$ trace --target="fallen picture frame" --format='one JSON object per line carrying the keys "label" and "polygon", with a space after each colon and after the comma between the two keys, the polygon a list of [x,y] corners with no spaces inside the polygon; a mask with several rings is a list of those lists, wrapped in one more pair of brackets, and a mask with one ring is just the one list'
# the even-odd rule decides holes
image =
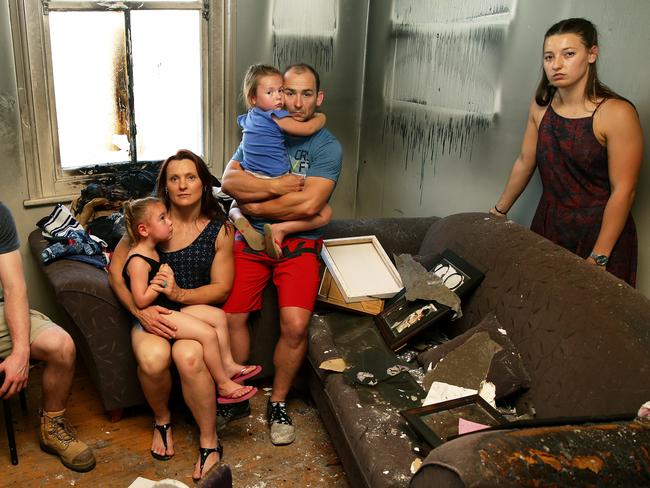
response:
{"label": "fallen picture frame", "polygon": [[375,235],[344,238],[328,239],[323,241],[321,256],[328,270],[336,284],[344,301],[348,303],[390,298],[394,297],[403,287],[399,273],[382,247]]}
{"label": "fallen picture frame", "polygon": [[435,448],[447,441],[468,433],[486,429],[507,423],[507,419],[501,415],[498,411],[477,394],[468,396],[431,405],[404,410],[399,412],[415,431],[431,448]]}
{"label": "fallen picture frame", "polygon": [[[453,316],[453,312],[448,306],[432,301],[423,300],[407,301],[404,289],[385,304],[384,310],[375,317],[375,321],[387,345],[394,351],[404,346],[409,340],[420,332],[434,323],[446,318]],[[429,270],[441,279],[444,285],[458,295],[461,300],[477,287],[484,277],[483,273],[452,251],[447,249],[433,259],[433,264]]]}
{"label": "fallen picture frame", "polygon": [[402,292],[399,298],[375,317],[375,321],[383,338],[390,349],[396,351],[406,344],[411,338],[433,323],[452,313],[451,308],[433,301],[420,300],[408,301]]}
{"label": "fallen picture frame", "polygon": [[453,291],[462,299],[465,297],[479,285],[484,277],[483,273],[464,259],[449,249],[445,249],[440,255],[433,266],[429,269],[440,278],[445,286]]}

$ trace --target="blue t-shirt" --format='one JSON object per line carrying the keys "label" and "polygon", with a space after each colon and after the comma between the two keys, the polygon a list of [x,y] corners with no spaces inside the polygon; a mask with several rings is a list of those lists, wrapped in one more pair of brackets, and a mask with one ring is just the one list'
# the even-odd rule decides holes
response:
{"label": "blue t-shirt", "polygon": [[[320,177],[329,179],[336,182],[340,174],[342,162],[342,149],[340,144],[328,129],[324,128],[312,135],[307,137],[286,136],[286,145],[290,160],[292,172],[304,175],[308,177]],[[317,229],[310,231],[291,236],[310,239],[316,239],[322,236],[322,229]],[[250,218],[252,225],[261,232],[265,223],[273,223],[274,221],[267,219]],[[243,153],[243,141],[231,159],[242,163]]]}
{"label": "blue t-shirt", "polygon": [[273,120],[272,115],[281,118],[289,116],[289,112],[282,110],[273,110],[265,111],[253,106],[246,114],[238,116],[237,120],[238,124],[243,130],[242,142],[243,152],[243,158],[240,162],[242,167],[246,170],[274,177],[282,175],[290,171],[289,160],[285,144],[285,135],[277,123]]}

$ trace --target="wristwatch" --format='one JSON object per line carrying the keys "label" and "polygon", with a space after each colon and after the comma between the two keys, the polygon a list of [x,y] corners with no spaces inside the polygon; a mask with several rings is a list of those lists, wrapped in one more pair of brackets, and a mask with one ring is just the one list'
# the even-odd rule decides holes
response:
{"label": "wristwatch", "polygon": [[594,259],[594,260],[598,266],[604,266],[608,263],[609,259],[609,256],[604,255],[600,255],[593,252],[590,252],[590,257]]}

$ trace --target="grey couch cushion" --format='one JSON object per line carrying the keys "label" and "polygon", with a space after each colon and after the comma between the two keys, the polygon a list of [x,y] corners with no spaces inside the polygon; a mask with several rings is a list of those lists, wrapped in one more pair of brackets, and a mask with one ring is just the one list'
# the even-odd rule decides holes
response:
{"label": "grey couch cushion", "polygon": [[[448,353],[467,341],[471,337],[478,332],[485,331],[489,334],[490,339],[503,348],[494,354],[486,379],[496,385],[496,399],[503,398],[529,388],[531,384],[530,377],[515,346],[506,334],[502,333],[502,327],[494,315],[488,314],[479,324],[449,341],[429,349],[418,355],[418,361],[427,371],[430,366],[435,367]],[[473,357],[468,357],[467,361],[472,361]],[[425,388],[429,385],[425,384]]]}
{"label": "grey couch cushion", "polygon": [[[310,345],[308,359],[315,374],[311,379],[318,384],[312,388],[314,399],[333,438],[344,441],[346,445],[343,450],[337,444],[337,450],[347,471],[354,473],[353,479],[359,482],[353,486],[390,487],[406,486],[411,478],[410,465],[417,455],[411,451],[411,442],[404,429],[405,424],[399,413],[400,410],[417,406],[424,393],[408,373],[402,373],[393,379],[387,378],[386,369],[398,363],[396,357],[386,346],[371,318],[340,312],[320,316],[313,316],[310,328]],[[345,373],[330,373],[317,368],[324,359],[337,356],[344,358],[349,367]],[[379,381],[375,387],[363,386],[356,378],[356,372],[372,372]]]}

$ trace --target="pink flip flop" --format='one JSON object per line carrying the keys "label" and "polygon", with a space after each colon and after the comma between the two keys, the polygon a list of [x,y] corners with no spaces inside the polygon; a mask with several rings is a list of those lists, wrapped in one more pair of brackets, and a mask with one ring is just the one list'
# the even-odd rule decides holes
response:
{"label": "pink flip flop", "polygon": [[[239,397],[233,398],[234,397],[218,396],[217,399],[217,404],[229,404],[242,402],[247,400],[253,397],[257,392],[257,388],[253,387],[249,392]],[[235,392],[240,390],[241,388],[245,388],[243,385],[240,389],[235,390]]]}
{"label": "pink flip flop", "polygon": [[243,373],[252,366],[246,366],[238,373],[231,378],[231,380],[237,383],[241,383],[248,379],[253,377],[257,375],[262,371],[262,367],[259,365],[255,365],[252,370],[248,371],[249,372]]}
{"label": "pink flip flop", "polygon": [[281,243],[274,239],[272,232],[272,228],[270,224],[264,224],[264,239],[265,251],[268,256],[274,259],[278,259],[282,258]]}

